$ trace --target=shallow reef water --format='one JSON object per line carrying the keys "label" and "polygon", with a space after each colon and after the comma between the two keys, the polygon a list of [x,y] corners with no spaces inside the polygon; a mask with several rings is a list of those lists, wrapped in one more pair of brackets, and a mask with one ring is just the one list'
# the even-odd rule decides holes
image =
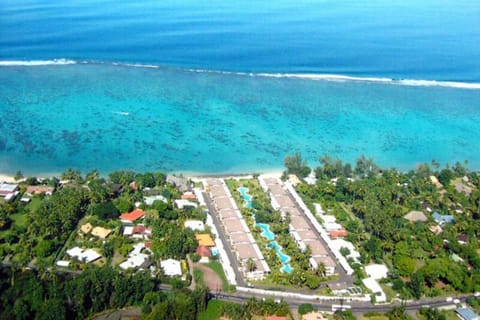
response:
{"label": "shallow reef water", "polygon": [[480,169],[480,90],[430,86],[412,86],[362,81],[338,81],[267,77],[257,75],[196,71],[170,68],[146,68],[107,64],[84,63],[71,65],[2,67],[0,74],[0,172],[13,173],[17,170],[34,174],[60,172],[71,166],[86,171],[96,168],[105,173],[117,169],[126,169],[210,174],[250,172],[281,168],[285,155],[300,150],[311,165],[316,165],[319,157],[326,153],[352,162],[363,153],[382,165],[403,169],[412,168],[418,163],[436,160],[443,164],[468,160],[471,168]]}

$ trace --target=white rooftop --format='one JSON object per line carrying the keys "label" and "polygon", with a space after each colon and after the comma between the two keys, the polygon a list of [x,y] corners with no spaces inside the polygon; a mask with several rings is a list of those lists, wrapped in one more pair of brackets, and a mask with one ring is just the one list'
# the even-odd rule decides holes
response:
{"label": "white rooftop", "polygon": [[153,196],[145,196],[144,199],[145,204],[150,205],[154,205],[152,204],[156,201],[161,201],[165,203],[167,203],[167,199],[164,196],[160,195],[157,195]]}
{"label": "white rooftop", "polygon": [[385,265],[381,264],[371,264],[373,265],[369,265],[365,266],[365,270],[368,275],[372,278],[377,280],[379,279],[386,278],[388,275],[388,269]]}
{"label": "white rooftop", "polygon": [[78,247],[75,247],[66,251],[69,256],[77,258],[80,261],[84,261],[85,263],[89,263],[96,260],[101,257],[101,255],[97,253],[97,252],[91,249],[88,249],[84,250]]}
{"label": "white rooftop", "polygon": [[197,207],[197,204],[193,202],[186,200],[182,199],[178,199],[174,201],[179,209],[183,209],[185,207]]}
{"label": "white rooftop", "polygon": [[56,265],[62,267],[68,267],[70,265],[70,261],[60,260],[56,262]]}
{"label": "white rooftop", "polygon": [[329,222],[324,224],[324,228],[328,231],[334,230],[338,230],[342,229],[342,226],[340,224],[332,222]]}
{"label": "white rooftop", "polygon": [[202,221],[198,220],[186,220],[184,224],[185,228],[188,228],[195,231],[204,231],[204,224]]}
{"label": "white rooftop", "polygon": [[125,226],[123,231],[123,235],[129,236],[133,234],[133,226]]}
{"label": "white rooftop", "polygon": [[0,192],[11,193],[9,192],[14,192],[18,187],[18,185],[16,184],[1,183],[0,186]]}
{"label": "white rooftop", "polygon": [[140,253],[139,253],[135,255],[130,255],[128,259],[124,262],[119,265],[120,269],[126,270],[132,268],[137,268],[141,266],[147,261],[148,261],[149,257],[148,255]]}
{"label": "white rooftop", "polygon": [[171,277],[176,276],[180,276],[182,275],[182,271],[180,261],[179,261],[172,259],[169,259],[161,261],[161,267],[163,270],[165,275]]}
{"label": "white rooftop", "polygon": [[322,220],[327,224],[330,223],[335,223],[336,221],[336,217],[332,215],[321,215]]}

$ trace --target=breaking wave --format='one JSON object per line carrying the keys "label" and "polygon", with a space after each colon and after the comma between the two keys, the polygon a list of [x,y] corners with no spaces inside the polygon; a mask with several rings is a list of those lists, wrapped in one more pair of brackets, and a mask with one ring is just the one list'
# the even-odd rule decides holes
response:
{"label": "breaking wave", "polygon": [[[445,87],[467,89],[475,89],[480,90],[480,83],[474,82],[446,81],[411,79],[398,79],[383,77],[362,77],[334,74],[283,73],[254,73],[226,71],[202,69],[186,69],[179,70],[198,73],[206,73],[232,75],[255,77],[276,78],[283,78],[313,80],[317,80],[341,82],[353,81],[354,82],[366,82],[410,86],[435,87]],[[44,60],[8,60],[0,61],[0,67],[17,66],[41,66],[83,64],[101,64],[125,67],[146,68],[160,69],[167,67],[159,65],[134,63],[109,62],[95,61],[78,61],[61,58],[62,59]]]}

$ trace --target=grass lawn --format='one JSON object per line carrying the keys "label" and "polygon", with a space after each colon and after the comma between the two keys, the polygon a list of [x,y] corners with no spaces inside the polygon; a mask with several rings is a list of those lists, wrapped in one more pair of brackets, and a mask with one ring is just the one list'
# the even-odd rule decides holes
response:
{"label": "grass lawn", "polygon": [[36,211],[41,206],[42,200],[38,197],[33,197],[31,201],[27,204],[26,208],[27,208],[32,212]]}
{"label": "grass lawn", "polygon": [[222,284],[222,290],[225,291],[230,291],[229,288],[229,284],[225,275],[222,267],[219,261],[212,261],[205,265],[215,271],[220,278],[221,278]]}
{"label": "grass lawn", "polygon": [[393,288],[382,283],[380,285],[385,293],[387,301],[391,301],[394,297],[395,298],[397,293],[392,289]]}
{"label": "grass lawn", "polygon": [[197,316],[197,319],[202,320],[214,320],[220,318],[221,316],[220,310],[223,304],[224,306],[225,302],[218,300],[210,300],[208,303],[207,308],[204,312],[200,312]]}
{"label": "grass lawn", "polygon": [[16,213],[14,214],[9,215],[9,216],[13,221],[16,226],[25,227],[27,226],[27,216],[26,214]]}
{"label": "grass lawn", "polygon": [[201,286],[205,286],[204,278],[204,274],[203,273],[200,269],[196,268],[194,268],[193,273],[193,277],[196,284],[196,285]]}

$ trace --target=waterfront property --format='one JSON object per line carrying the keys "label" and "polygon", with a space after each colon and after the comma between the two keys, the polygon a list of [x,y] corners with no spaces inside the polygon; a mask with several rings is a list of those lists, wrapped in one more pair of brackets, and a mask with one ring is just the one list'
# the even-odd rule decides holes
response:
{"label": "waterfront property", "polygon": [[326,275],[331,275],[335,273],[336,264],[330,255],[328,250],[323,243],[320,237],[310,225],[307,219],[292,199],[287,190],[283,188],[282,182],[277,178],[260,176],[258,179],[264,191],[269,193],[272,201],[272,206],[277,206],[284,216],[289,215],[291,222],[289,226],[290,233],[293,237],[300,250],[306,251],[309,246],[311,250],[310,264],[313,270],[318,268],[319,263],[323,263]]}
{"label": "waterfront property", "polygon": [[[235,255],[241,269],[242,274],[246,279],[255,280],[263,279],[266,275],[270,273],[270,269],[265,261],[264,257],[259,248],[240,212],[232,196],[225,183],[222,179],[208,179],[203,182],[216,209],[214,214],[217,215],[225,231],[228,243]],[[249,261],[253,261],[255,267],[249,266]]]}

